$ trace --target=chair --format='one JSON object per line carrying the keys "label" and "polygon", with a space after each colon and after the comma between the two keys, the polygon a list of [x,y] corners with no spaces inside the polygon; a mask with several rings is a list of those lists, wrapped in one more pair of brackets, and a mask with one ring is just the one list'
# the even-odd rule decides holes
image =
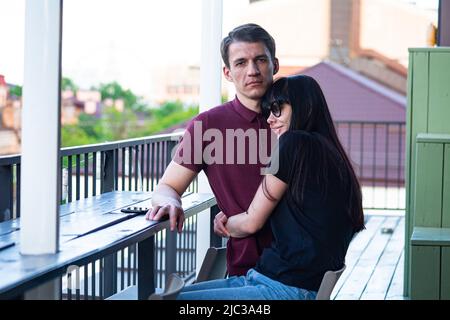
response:
{"label": "chair", "polygon": [[154,292],[151,296],[150,294],[149,300],[175,300],[178,295],[183,288],[185,284],[185,281],[178,275],[174,273],[170,274],[166,283],[165,287],[163,291],[159,293]]}
{"label": "chair", "polygon": [[330,300],[330,297],[333,290],[338,280],[344,271],[346,267],[345,264],[344,265],[340,270],[334,271],[328,271],[325,273],[320,286],[318,292],[316,296],[316,300]]}
{"label": "chair", "polygon": [[226,252],[226,247],[222,247],[216,248],[211,246],[207,251],[199,272],[196,279],[193,283],[197,283],[210,280],[220,279],[224,279],[227,275]]}

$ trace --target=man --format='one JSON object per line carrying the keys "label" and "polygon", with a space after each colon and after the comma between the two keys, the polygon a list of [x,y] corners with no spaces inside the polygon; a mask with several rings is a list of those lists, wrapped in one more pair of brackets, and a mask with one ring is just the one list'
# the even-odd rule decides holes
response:
{"label": "man", "polygon": [[[177,226],[179,232],[181,232],[184,220],[180,197],[200,171],[204,170],[218,203],[219,207],[228,217],[247,210],[262,179],[261,170],[266,164],[259,159],[255,162],[250,159],[261,147],[259,143],[270,142],[271,131],[261,112],[261,100],[264,94],[273,81],[273,75],[278,71],[279,65],[275,53],[275,42],[268,32],[256,24],[247,24],[235,28],[221,42],[221,52],[224,63],[223,71],[226,79],[234,84],[237,96],[234,100],[200,114],[190,123],[173,160],[168,166],[153,195],[152,202],[153,208],[145,217],[150,220],[157,220],[169,214],[171,231]],[[262,230],[244,239],[230,238],[227,244],[227,266],[229,275],[245,275],[247,271],[255,265],[264,248],[271,244],[271,227],[267,225]],[[206,151],[211,151],[211,145],[219,142],[218,133],[223,137],[230,137],[234,139],[249,138],[249,143],[233,144],[229,149],[230,139],[227,140],[227,147],[217,148],[208,156]],[[228,219],[224,216],[219,214],[214,221],[214,232],[225,237],[230,236],[224,225]],[[252,132],[258,133],[256,140],[252,138]],[[211,136],[211,132],[217,134],[213,142]],[[263,136],[258,134],[264,132]]]}

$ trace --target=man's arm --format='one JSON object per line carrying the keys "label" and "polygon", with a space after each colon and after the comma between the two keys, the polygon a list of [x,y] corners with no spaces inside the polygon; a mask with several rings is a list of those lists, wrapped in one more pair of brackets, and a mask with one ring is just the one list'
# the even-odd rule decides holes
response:
{"label": "man's arm", "polygon": [[237,238],[241,238],[255,233],[261,229],[276,206],[282,197],[288,186],[285,182],[272,175],[266,175],[265,181],[269,197],[264,193],[262,183],[259,187],[247,211],[248,212],[241,213],[228,218],[225,226],[231,236]]}
{"label": "man's arm", "polygon": [[181,196],[196,176],[197,173],[180,165],[173,161],[172,161],[165,171],[163,176],[159,182],[157,187],[152,196],[152,209],[147,213],[146,218],[148,220],[160,220],[164,215],[169,215],[170,221],[170,228],[172,232],[177,227],[179,232],[181,232],[184,221],[184,214],[181,202]]}

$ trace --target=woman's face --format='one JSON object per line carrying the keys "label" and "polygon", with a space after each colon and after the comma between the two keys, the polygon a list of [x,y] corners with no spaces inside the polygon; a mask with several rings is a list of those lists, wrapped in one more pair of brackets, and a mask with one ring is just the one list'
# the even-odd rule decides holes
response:
{"label": "woman's face", "polygon": [[278,112],[271,111],[269,117],[267,121],[270,126],[271,130],[276,134],[278,138],[285,132],[289,130],[291,120],[292,112],[292,106],[288,103],[284,103],[280,106],[280,110],[281,112],[278,116]]}

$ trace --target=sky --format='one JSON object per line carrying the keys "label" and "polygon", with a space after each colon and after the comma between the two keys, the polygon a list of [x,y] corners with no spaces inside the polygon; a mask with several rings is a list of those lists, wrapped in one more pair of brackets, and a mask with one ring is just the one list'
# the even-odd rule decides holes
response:
{"label": "sky", "polygon": [[[199,64],[201,44],[201,0],[65,0],[63,7],[63,42],[62,59],[63,75],[70,77],[82,88],[117,79],[123,86],[131,88],[142,95],[152,83],[151,75],[153,68],[160,68],[168,64]],[[24,13],[25,7],[25,0],[0,0],[0,34],[2,39],[0,43],[0,74],[5,74],[7,82],[23,84]],[[225,0],[224,13],[246,4],[248,0]]]}
{"label": "sky", "polygon": [[[200,60],[201,36],[201,8],[202,0],[64,0],[63,23],[63,47],[62,58],[63,75],[72,78],[81,88],[88,88],[99,83],[117,80],[125,87],[131,88],[136,93],[144,95],[153,84],[151,75],[154,70],[168,64],[198,64]],[[0,73],[6,76],[7,83],[23,84],[23,61],[25,0],[0,0]],[[224,0],[224,22],[223,31],[233,28],[231,24],[233,13],[248,4],[248,0]],[[415,2],[418,6],[436,7],[438,0],[392,0],[411,3]]]}

